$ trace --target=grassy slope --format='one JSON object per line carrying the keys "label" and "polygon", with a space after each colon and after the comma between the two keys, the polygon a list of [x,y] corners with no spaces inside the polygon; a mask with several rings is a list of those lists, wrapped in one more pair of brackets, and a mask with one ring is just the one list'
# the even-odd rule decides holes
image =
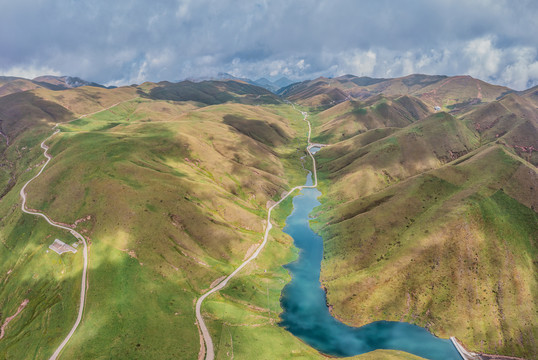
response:
{"label": "grassy slope", "polygon": [[20,78],[4,83],[0,83],[0,97],[3,96],[19,92],[35,89],[41,87],[29,80]]}
{"label": "grassy slope", "polygon": [[[227,104],[198,108],[197,104],[137,99],[91,117],[73,122],[52,143],[53,162],[42,178],[29,189],[30,206],[46,210],[54,219],[69,222],[91,214],[92,219],[77,226],[91,238],[90,290],[85,320],[65,353],[85,358],[117,358],[194,357],[200,346],[194,323],[193,301],[214,279],[231,271],[254,244],[261,240],[260,220],[265,216],[265,200],[278,198],[283,190],[304,181],[304,172],[299,170],[298,159],[303,153],[305,127],[291,107],[275,105],[261,107]],[[448,236],[438,229],[452,228],[451,218],[461,219],[456,194],[468,200],[469,212],[478,218],[474,235],[492,228],[504,229],[491,214],[505,213],[503,219],[509,226],[498,236],[475,235],[479,239],[493,239],[489,245],[498,250],[499,237],[514,236],[507,254],[520,254],[519,246],[533,247],[525,236],[537,236],[527,231],[535,219],[513,197],[524,203],[535,194],[527,174],[528,168],[502,149],[494,148],[482,156],[468,154],[469,160],[456,165],[457,172],[446,167],[405,181],[412,173],[404,174],[393,183],[386,174],[374,180],[388,189],[344,206],[351,213],[376,211],[385,204],[394,205],[393,218],[381,213],[373,231],[392,229],[405,235],[408,246],[402,246],[377,233],[379,254],[364,256],[361,261],[373,265],[378,277],[385,276],[382,264],[406,251],[414,252],[414,232],[437,230],[436,239]],[[80,256],[42,257],[51,237],[64,237],[34,218],[16,211],[19,186],[36,171],[24,172],[26,166],[41,161],[38,144],[53,120],[45,118],[29,131],[16,129],[15,143],[4,152],[18,170],[19,181],[2,202],[2,241],[6,250],[2,252],[0,301],[4,304],[0,321],[14,312],[26,295],[31,303],[11,325],[7,336],[0,344],[0,349],[16,357],[48,354],[73,322],[79,288]],[[289,277],[280,266],[294,257],[289,238],[275,229],[270,243],[259,260],[247,267],[223,292],[209,299],[205,309],[218,357],[253,358],[322,357],[274,324],[278,321],[280,290]],[[496,308],[489,293],[483,307],[496,313],[503,330],[499,352],[521,352],[533,330],[524,330],[519,336],[523,345],[514,344],[514,329],[524,321],[531,325],[536,291],[532,275],[529,279],[528,263],[516,257],[507,268],[515,271],[496,273],[496,279],[523,278],[517,290],[501,282]],[[382,156],[384,147],[397,145],[397,153],[411,157],[402,145],[419,136],[421,121],[407,129],[373,130],[347,140],[357,146],[370,146]],[[77,98],[75,113],[90,112],[136,95],[136,89],[127,88],[115,93],[117,98],[108,100],[100,88],[93,96],[65,91],[64,98],[51,100],[68,102],[65,97]],[[446,330],[475,345],[495,326],[488,323],[464,334],[455,333],[442,319],[429,326],[435,331]],[[426,308],[414,297],[427,283],[404,283],[413,312],[404,319],[427,325],[419,310]],[[450,132],[456,134],[442,144],[472,146],[475,138],[451,118],[446,118]],[[396,352],[379,351],[356,358],[369,359],[416,357]],[[481,183],[483,172],[491,162],[512,165],[498,168],[491,183]],[[345,294],[326,278],[330,301],[336,305]],[[320,219],[328,219],[344,210],[337,196]],[[367,310],[375,316],[407,308],[407,295],[404,307],[398,304]],[[330,239],[327,250],[345,248],[350,235]],[[410,196],[402,199],[395,189],[406,186],[404,193],[421,195],[430,202],[428,207]],[[418,274],[430,260],[427,254],[410,267],[410,275]],[[514,301],[528,304],[520,309],[521,319],[505,315],[514,308]],[[398,224],[406,210],[413,211],[413,221]],[[449,255],[468,255],[468,248],[445,251]],[[348,298],[350,314],[336,314],[354,319],[356,308]],[[223,123],[225,115],[234,115],[234,127]],[[262,120],[257,125],[250,129],[245,119]],[[406,169],[388,156],[386,164]],[[338,231],[336,222],[321,231]],[[530,196],[522,195],[520,184],[527,186]],[[422,219],[421,205],[432,212]],[[324,274],[331,272],[329,259],[324,265]],[[469,282],[460,293],[468,298]],[[277,217],[282,223],[289,205]],[[432,142],[424,141],[425,151],[431,150]],[[486,262],[485,272],[498,268]],[[326,178],[324,196],[336,195],[328,191]],[[434,168],[442,165],[437,153]],[[445,241],[450,244],[460,237],[456,235]],[[504,187],[501,193],[497,185],[506,179]],[[465,166],[473,160],[482,166]],[[357,259],[343,263],[354,267]],[[20,154],[24,142],[28,153]],[[30,277],[29,269],[40,269]],[[490,350],[493,341],[482,345]],[[388,288],[380,286],[377,296]],[[473,315],[487,312],[479,309]]]}
{"label": "grassy slope", "polygon": [[481,144],[493,141],[498,141],[512,148],[514,152],[524,159],[530,162],[534,165],[538,165],[538,152],[534,150],[527,150],[531,147],[538,150],[538,114],[535,106],[532,102],[525,98],[514,94],[509,94],[498,101],[474,108],[472,108],[462,114],[461,118],[467,123],[469,127],[475,129],[479,135]]}
{"label": "grassy slope", "polygon": [[[61,126],[62,132],[50,142],[54,159],[43,175],[28,188],[29,207],[42,209],[55,220],[70,223],[90,215],[90,220],[82,222],[76,227],[90,239],[90,286],[84,320],[63,355],[67,358],[146,358],[195,357],[199,349],[198,334],[194,325],[193,301],[215,279],[230,272],[260,240],[266,200],[278,198],[282,191],[305,180],[298,160],[304,153],[306,126],[289,106],[271,105],[261,107],[227,104],[199,108],[196,104],[135,99],[113,107],[108,111]],[[47,357],[73,324],[80,288],[81,254],[59,256],[46,250],[53,238],[69,241],[68,235],[49,226],[43,220],[19,212],[19,189],[39,168],[34,166],[42,161],[39,141],[48,135],[52,124],[74,116],[64,111],[39,119],[19,111],[27,125],[13,130],[13,143],[2,154],[13,166],[16,183],[1,202],[2,240],[0,283],[1,321],[13,313],[23,299],[30,298],[29,306],[10,324],[5,338],[0,342],[0,352],[15,358]],[[209,299],[204,310],[215,340],[218,357],[226,357],[228,336],[233,333],[235,358],[273,358],[298,357],[314,358],[323,357],[277,326],[280,290],[289,277],[281,266],[295,257],[290,238],[275,229],[272,240],[260,257],[220,294]],[[56,103],[68,104],[75,113],[92,112],[133,96],[131,88],[119,89],[112,100],[105,97],[106,90],[82,88],[43,96]],[[410,355],[392,351],[377,351],[357,358],[366,359],[419,359]],[[226,126],[222,119],[229,114],[242,121]],[[291,201],[278,216],[280,224],[290,209]],[[252,130],[244,119],[258,120]],[[266,138],[269,129],[278,136]],[[42,100],[37,95],[31,103]]]}
{"label": "grassy slope", "polygon": [[239,81],[229,80],[227,81],[206,81],[198,82],[184,81],[177,83],[162,82],[153,87],[147,86],[142,87],[148,89],[147,95],[154,99],[181,101],[196,101],[204,104],[211,105],[218,104],[230,101],[247,104],[277,104],[281,102],[276,96],[266,89]]}
{"label": "grassy slope", "polygon": [[[50,168],[29,190],[30,206],[43,209],[53,217],[71,223],[90,214],[93,220],[83,225],[92,241],[90,283],[86,321],[76,334],[65,356],[83,347],[87,357],[95,358],[105,347],[109,352],[104,357],[134,354],[140,358],[183,356],[197,352],[198,344],[191,305],[197,294],[221,274],[229,273],[239,263],[249,247],[258,241],[262,230],[260,219],[266,200],[287,188],[283,168],[287,151],[295,151],[293,147],[283,149],[281,154],[271,153],[266,146],[239,133],[222,123],[223,114],[232,113],[261,118],[272,123],[286,121],[267,110],[227,105],[205,108],[183,117],[167,120],[165,116],[157,116],[155,122],[149,119],[153,114],[145,113],[146,101],[136,100],[95,116],[100,123],[109,118],[109,124],[89,131],[84,128],[96,126],[92,118],[77,121],[62,128],[67,132],[59,137],[51,149],[55,159]],[[186,340],[184,347],[177,349],[177,336]],[[293,131],[283,124],[287,138],[293,138]],[[145,328],[144,333],[136,332],[136,328]],[[162,332],[175,335],[163,338]]]}
{"label": "grassy slope", "polygon": [[355,198],[373,193],[422,172],[436,168],[470,151],[478,146],[478,141],[475,135],[460,121],[445,113],[440,113],[421,120],[401,129],[375,129],[333,145],[319,154],[319,167],[322,172],[321,176],[334,181],[332,192],[336,198],[342,200]]}
{"label": "grassy slope", "polygon": [[[238,265],[249,248],[260,241],[266,200],[275,198],[297,180],[292,169],[298,169],[298,140],[294,140],[296,129],[289,126],[290,119],[298,120],[300,115],[287,106],[256,107],[227,104],[198,109],[194,104],[136,99],[103,112],[62,126],[63,132],[53,139],[51,149],[54,159],[48,169],[28,190],[30,207],[44,210],[54,219],[68,223],[90,215],[92,219],[77,226],[91,240],[90,261],[90,288],[84,321],[63,356],[82,358],[146,358],[191,357],[199,351],[198,335],[194,325],[193,301],[214,279],[229,272]],[[17,175],[19,181],[3,200],[2,257],[2,319],[12,314],[24,298],[30,298],[30,304],[10,326],[0,351],[14,358],[43,357],[50,353],[72,325],[78,300],[81,254],[59,256],[45,251],[54,237],[67,240],[67,236],[34,217],[16,211],[19,188],[37,169]],[[41,161],[38,143],[52,123],[66,118],[52,116],[40,127],[30,123],[31,131],[17,128],[9,133],[15,141],[3,154],[10,159],[25,143],[31,156],[18,154],[13,160],[16,169]],[[78,89],[56,100],[77,99],[77,113],[96,110],[108,104],[102,93],[89,97]],[[223,123],[223,117],[230,114],[243,119],[254,119],[264,122],[249,132],[244,121],[239,130]],[[276,148],[254,139],[263,139],[264,125],[269,129],[278,129],[280,147]],[[289,243],[272,251],[289,252]],[[177,347],[177,338],[183,339],[183,346]],[[23,119],[36,119],[30,114]],[[55,94],[47,94],[52,100]]]}
{"label": "grassy slope", "polygon": [[281,90],[281,94],[291,101],[314,108],[326,108],[346,100],[349,96],[355,99],[366,99],[379,94],[390,96],[412,95],[419,98],[432,109],[436,106],[440,106],[444,109],[464,107],[468,105],[483,102],[490,102],[511,91],[509,88],[489,84],[469,76],[433,76],[418,74],[414,74],[405,77],[389,79],[381,79],[359,78],[351,75],[347,75],[330,79],[321,77],[314,80],[293,84]]}
{"label": "grassy slope", "polygon": [[72,112],[75,116],[79,116],[91,113],[113,105],[122,101],[128,100],[140,95],[135,87],[122,87],[114,89],[107,89],[96,87],[87,86],[78,88],[61,91],[52,91],[45,89],[38,89],[32,92],[38,97],[58,104],[68,110]]}
{"label": "grassy slope", "polygon": [[468,76],[454,76],[429,85],[413,92],[413,95],[417,96],[423,101],[434,106],[436,105],[445,108],[452,108],[462,106],[467,103],[490,102],[495,100],[505,93],[509,92],[511,89],[501,86],[493,85]]}
{"label": "grassy slope", "polygon": [[529,356],[537,352],[536,329],[531,326],[535,319],[538,285],[536,275],[536,243],[537,233],[536,200],[536,171],[534,167],[515,155],[509,146],[489,146],[474,150],[486,142],[465,118],[461,121],[446,114],[437,114],[401,129],[374,129],[336,144],[319,152],[323,195],[320,217],[315,224],[326,242],[322,274],[335,315],[352,324],[359,325],[378,319],[405,320],[425,326],[441,336],[457,335],[473,349],[514,355]]}
{"label": "grassy slope", "polygon": [[317,114],[312,117],[312,121],[315,126],[313,140],[322,143],[328,142],[332,143],[347,139],[370,130],[393,127],[398,128],[404,127],[415,121],[425,118],[430,113],[426,106],[418,100],[407,96],[388,98],[381,96],[377,96],[363,102],[353,101],[343,102]]}
{"label": "grassy slope", "polygon": [[81,255],[59,257],[51,252],[47,252],[49,244],[56,238],[66,238],[66,234],[50,226],[40,219],[20,212],[20,204],[19,191],[23,184],[32,177],[43,163],[42,150],[39,146],[40,142],[52,133],[51,126],[58,121],[65,121],[72,118],[71,113],[64,108],[52,102],[46,101],[29,91],[2,97],[1,105],[2,130],[10,139],[9,148],[2,142],[1,151],[1,159],[2,169],[7,169],[11,182],[2,184],[2,199],[0,203],[0,240],[2,244],[0,252],[0,317],[0,321],[13,314],[24,299],[29,299],[28,305],[8,327],[5,338],[0,342],[0,352],[9,357],[22,358],[23,354],[31,358],[44,358],[50,354],[73,323],[80,290],[79,284],[82,261]]}

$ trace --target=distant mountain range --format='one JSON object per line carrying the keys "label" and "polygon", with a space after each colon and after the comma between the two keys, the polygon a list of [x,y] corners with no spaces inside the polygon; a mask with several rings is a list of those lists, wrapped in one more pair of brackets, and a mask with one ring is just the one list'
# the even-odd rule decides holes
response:
{"label": "distant mountain range", "polygon": [[285,77],[281,77],[274,81],[272,81],[264,77],[254,80],[246,78],[237,77],[231,74],[223,72],[219,72],[216,76],[212,77],[208,77],[188,78],[186,80],[197,82],[215,80],[233,80],[245,82],[254,85],[262,87],[276,94],[280,89],[285,87],[294,83],[295,82]]}
{"label": "distant mountain range", "polygon": [[[358,77],[350,74],[332,78],[320,77],[316,79],[299,82],[295,82],[283,76],[274,80],[263,77],[253,80],[247,78],[237,77],[229,73],[221,72],[215,76],[187,78],[183,81],[170,82],[166,81],[158,83],[175,84],[184,82],[191,83],[200,83],[208,81],[222,81],[231,80],[261,87],[273,93],[306,106],[323,107],[331,106],[350,99],[363,100],[379,94],[388,95],[413,95],[432,107],[451,111],[466,105],[496,100],[509,93],[515,93],[530,99],[538,100],[538,86],[522,91],[516,91],[504,86],[495,85],[467,76],[453,76],[414,74],[398,78],[384,78]],[[90,86],[111,89],[116,86],[106,86],[76,77],[44,75],[31,79],[27,79],[20,77],[0,76],[0,97],[13,93],[41,88],[58,91],[85,86]]]}
{"label": "distant mountain range", "polygon": [[19,77],[4,76],[0,76],[0,96],[2,96],[22,91],[31,90],[39,88],[45,88],[51,90],[62,90],[80,87],[83,86],[91,86],[105,88],[115,88],[113,87],[108,87],[81,79],[77,77],[44,75],[45,76],[40,76],[33,79],[27,79]]}
{"label": "distant mountain range", "polygon": [[319,106],[326,107],[350,99],[364,100],[377,94],[390,95],[411,95],[420,99],[429,105],[452,110],[463,105],[468,102],[476,103],[493,101],[509,93],[515,91],[503,86],[493,85],[468,76],[451,76],[414,74],[404,77],[387,79],[381,78],[359,77],[351,75],[346,75],[334,78],[321,77],[314,80],[309,80],[289,85],[278,90],[278,94],[293,101],[298,101],[305,105],[318,107]]}

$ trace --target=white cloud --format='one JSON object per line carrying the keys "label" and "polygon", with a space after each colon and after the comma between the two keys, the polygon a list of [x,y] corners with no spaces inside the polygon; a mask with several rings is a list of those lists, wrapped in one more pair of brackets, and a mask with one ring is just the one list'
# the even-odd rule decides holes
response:
{"label": "white cloud", "polygon": [[490,36],[474,39],[468,42],[464,48],[463,53],[468,63],[468,67],[465,73],[478,78],[485,79],[492,77],[499,71],[499,67],[501,62],[502,54],[501,50],[498,49],[493,45],[494,39]]}
{"label": "white cloud", "polygon": [[175,14],[176,18],[181,20],[185,20],[189,18],[189,11],[190,1],[188,0],[180,0],[179,3],[178,7]]}
{"label": "white cloud", "polygon": [[59,71],[47,66],[37,66],[33,65],[27,66],[22,65],[20,66],[14,66],[8,69],[0,69],[0,75],[5,76],[12,76],[21,77],[29,79],[32,79],[39,76],[47,75],[59,76],[63,74]]}
{"label": "white cloud", "polygon": [[[387,10],[386,1],[364,2],[341,0],[317,0],[314,6],[310,0],[262,0],[241,2],[200,0],[155,0],[155,7],[129,0],[78,2],[20,0],[6,5],[0,15],[0,68],[4,72],[29,77],[49,73],[78,76],[95,82],[125,84],[140,80],[177,80],[188,77],[213,76],[218,72],[228,72],[251,78],[285,75],[296,80],[349,73],[375,77],[403,76],[413,72],[446,75],[467,74],[492,82],[519,88],[538,83],[537,69],[538,25],[535,14],[538,10],[538,2],[529,0],[518,2],[483,0],[470,3],[465,0],[439,1],[414,0],[408,3],[394,2]],[[305,9],[311,12],[305,17]]]}
{"label": "white cloud", "polygon": [[377,57],[376,53],[370,50],[366,51],[354,50],[349,53],[343,55],[342,63],[341,67],[342,75],[345,73],[350,73],[359,76],[372,76],[377,62]]}
{"label": "white cloud", "polygon": [[522,90],[535,85],[538,85],[538,62],[536,59],[536,49],[526,47],[524,48],[516,48],[509,52],[512,61],[509,62],[501,72],[500,78],[503,83],[510,84],[514,89]]}

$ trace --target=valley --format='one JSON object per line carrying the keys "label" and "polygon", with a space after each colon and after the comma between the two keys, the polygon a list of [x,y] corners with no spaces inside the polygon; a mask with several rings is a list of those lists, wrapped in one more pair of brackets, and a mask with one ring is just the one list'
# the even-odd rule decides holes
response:
{"label": "valley", "polygon": [[[301,256],[284,227],[293,207],[292,194],[302,188],[308,171],[313,171],[321,205],[315,208],[309,226],[324,239],[320,278],[332,316],[347,325],[357,327],[381,320],[406,322],[423,327],[440,338],[457,337],[470,351],[535,359],[538,352],[536,321],[537,300],[538,162],[538,107],[533,91],[518,92],[471,78],[416,75],[395,79],[375,79],[349,76],[291,84],[274,93],[238,80],[142,84],[109,89],[92,85],[59,90],[43,86],[14,90],[20,79],[0,99],[1,130],[6,141],[1,143],[0,262],[0,324],[28,300],[25,308],[11,321],[0,344],[0,352],[8,358],[178,358],[257,359],[326,357],[281,327],[281,291],[291,278],[285,266]],[[83,251],[60,255],[46,250],[55,238],[71,243],[64,228],[87,240]],[[352,359],[420,359],[415,355],[393,350],[375,350]],[[317,166],[305,160],[310,143],[330,144],[316,152]],[[68,333],[72,336],[61,352],[53,353]],[[40,211],[59,224],[32,216]],[[45,142],[55,125],[59,132]],[[52,156],[44,163],[42,149]]]}
{"label": "valley", "polygon": [[[538,138],[535,105],[516,94],[510,93],[484,104],[463,99],[455,111],[434,113],[433,107],[419,107],[431,113],[420,113],[405,99],[406,111],[400,109],[404,97],[373,96],[361,102],[345,102],[319,111],[313,120],[319,132],[316,139],[338,141],[318,154],[322,206],[317,209],[313,227],[325,240],[321,277],[333,315],[351,325],[360,326],[379,319],[410,322],[426,327],[435,334],[445,338],[454,334],[474,351],[534,358],[536,351],[536,328],[532,326],[536,302],[536,243],[537,235],[536,198],[537,172],[533,152],[521,152],[516,144],[521,142],[534,147]],[[338,129],[346,128],[347,124],[362,128],[343,135],[343,140],[328,137],[333,129],[330,125],[339,123]],[[380,114],[392,112],[391,122],[372,129],[367,125]],[[488,119],[483,110],[498,107],[503,109]],[[491,120],[495,125],[483,125]]]}

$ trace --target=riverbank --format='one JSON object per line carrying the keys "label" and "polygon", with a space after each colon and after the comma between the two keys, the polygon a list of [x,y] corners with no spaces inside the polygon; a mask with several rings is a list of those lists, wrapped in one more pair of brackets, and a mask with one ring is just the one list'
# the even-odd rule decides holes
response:
{"label": "riverbank", "polygon": [[[312,160],[314,179],[315,179],[313,184],[308,186],[297,186],[282,195],[280,199],[275,203],[272,204],[268,209],[266,224],[263,240],[261,244],[257,248],[253,254],[221,282],[215,281],[216,285],[204,294],[196,301],[195,308],[195,312],[198,325],[202,335],[201,345],[203,341],[203,346],[200,347],[205,349],[205,360],[213,360],[215,356],[213,341],[206,324],[201,313],[201,308],[204,300],[210,295],[219,291],[225,287],[231,279],[253,260],[256,259],[267,243],[269,233],[273,226],[271,222],[271,212],[284,201],[293,193],[304,188],[313,188],[317,186],[317,173],[315,160],[310,150],[312,144],[310,143],[312,129],[310,123],[307,119],[308,115],[306,112],[300,111],[303,115],[303,119],[308,125],[307,145],[306,149]],[[296,109],[294,105],[292,104],[293,108]]]}
{"label": "riverbank", "polygon": [[283,311],[280,325],[302,340],[322,353],[331,356],[346,357],[368,353],[380,349],[401,350],[422,357],[434,360],[462,360],[449,339],[440,339],[434,336],[425,329],[411,324],[400,322],[377,321],[357,328],[348,326],[331,316],[324,291],[320,283],[320,267],[323,255],[323,239],[310,228],[310,213],[321,203],[316,199],[322,194],[318,190],[309,186],[312,182],[312,174],[309,174],[305,186],[301,193],[293,198],[293,211],[287,219],[284,231],[294,239],[295,246],[300,249],[299,258],[285,266],[293,279],[282,290],[281,304]]}

